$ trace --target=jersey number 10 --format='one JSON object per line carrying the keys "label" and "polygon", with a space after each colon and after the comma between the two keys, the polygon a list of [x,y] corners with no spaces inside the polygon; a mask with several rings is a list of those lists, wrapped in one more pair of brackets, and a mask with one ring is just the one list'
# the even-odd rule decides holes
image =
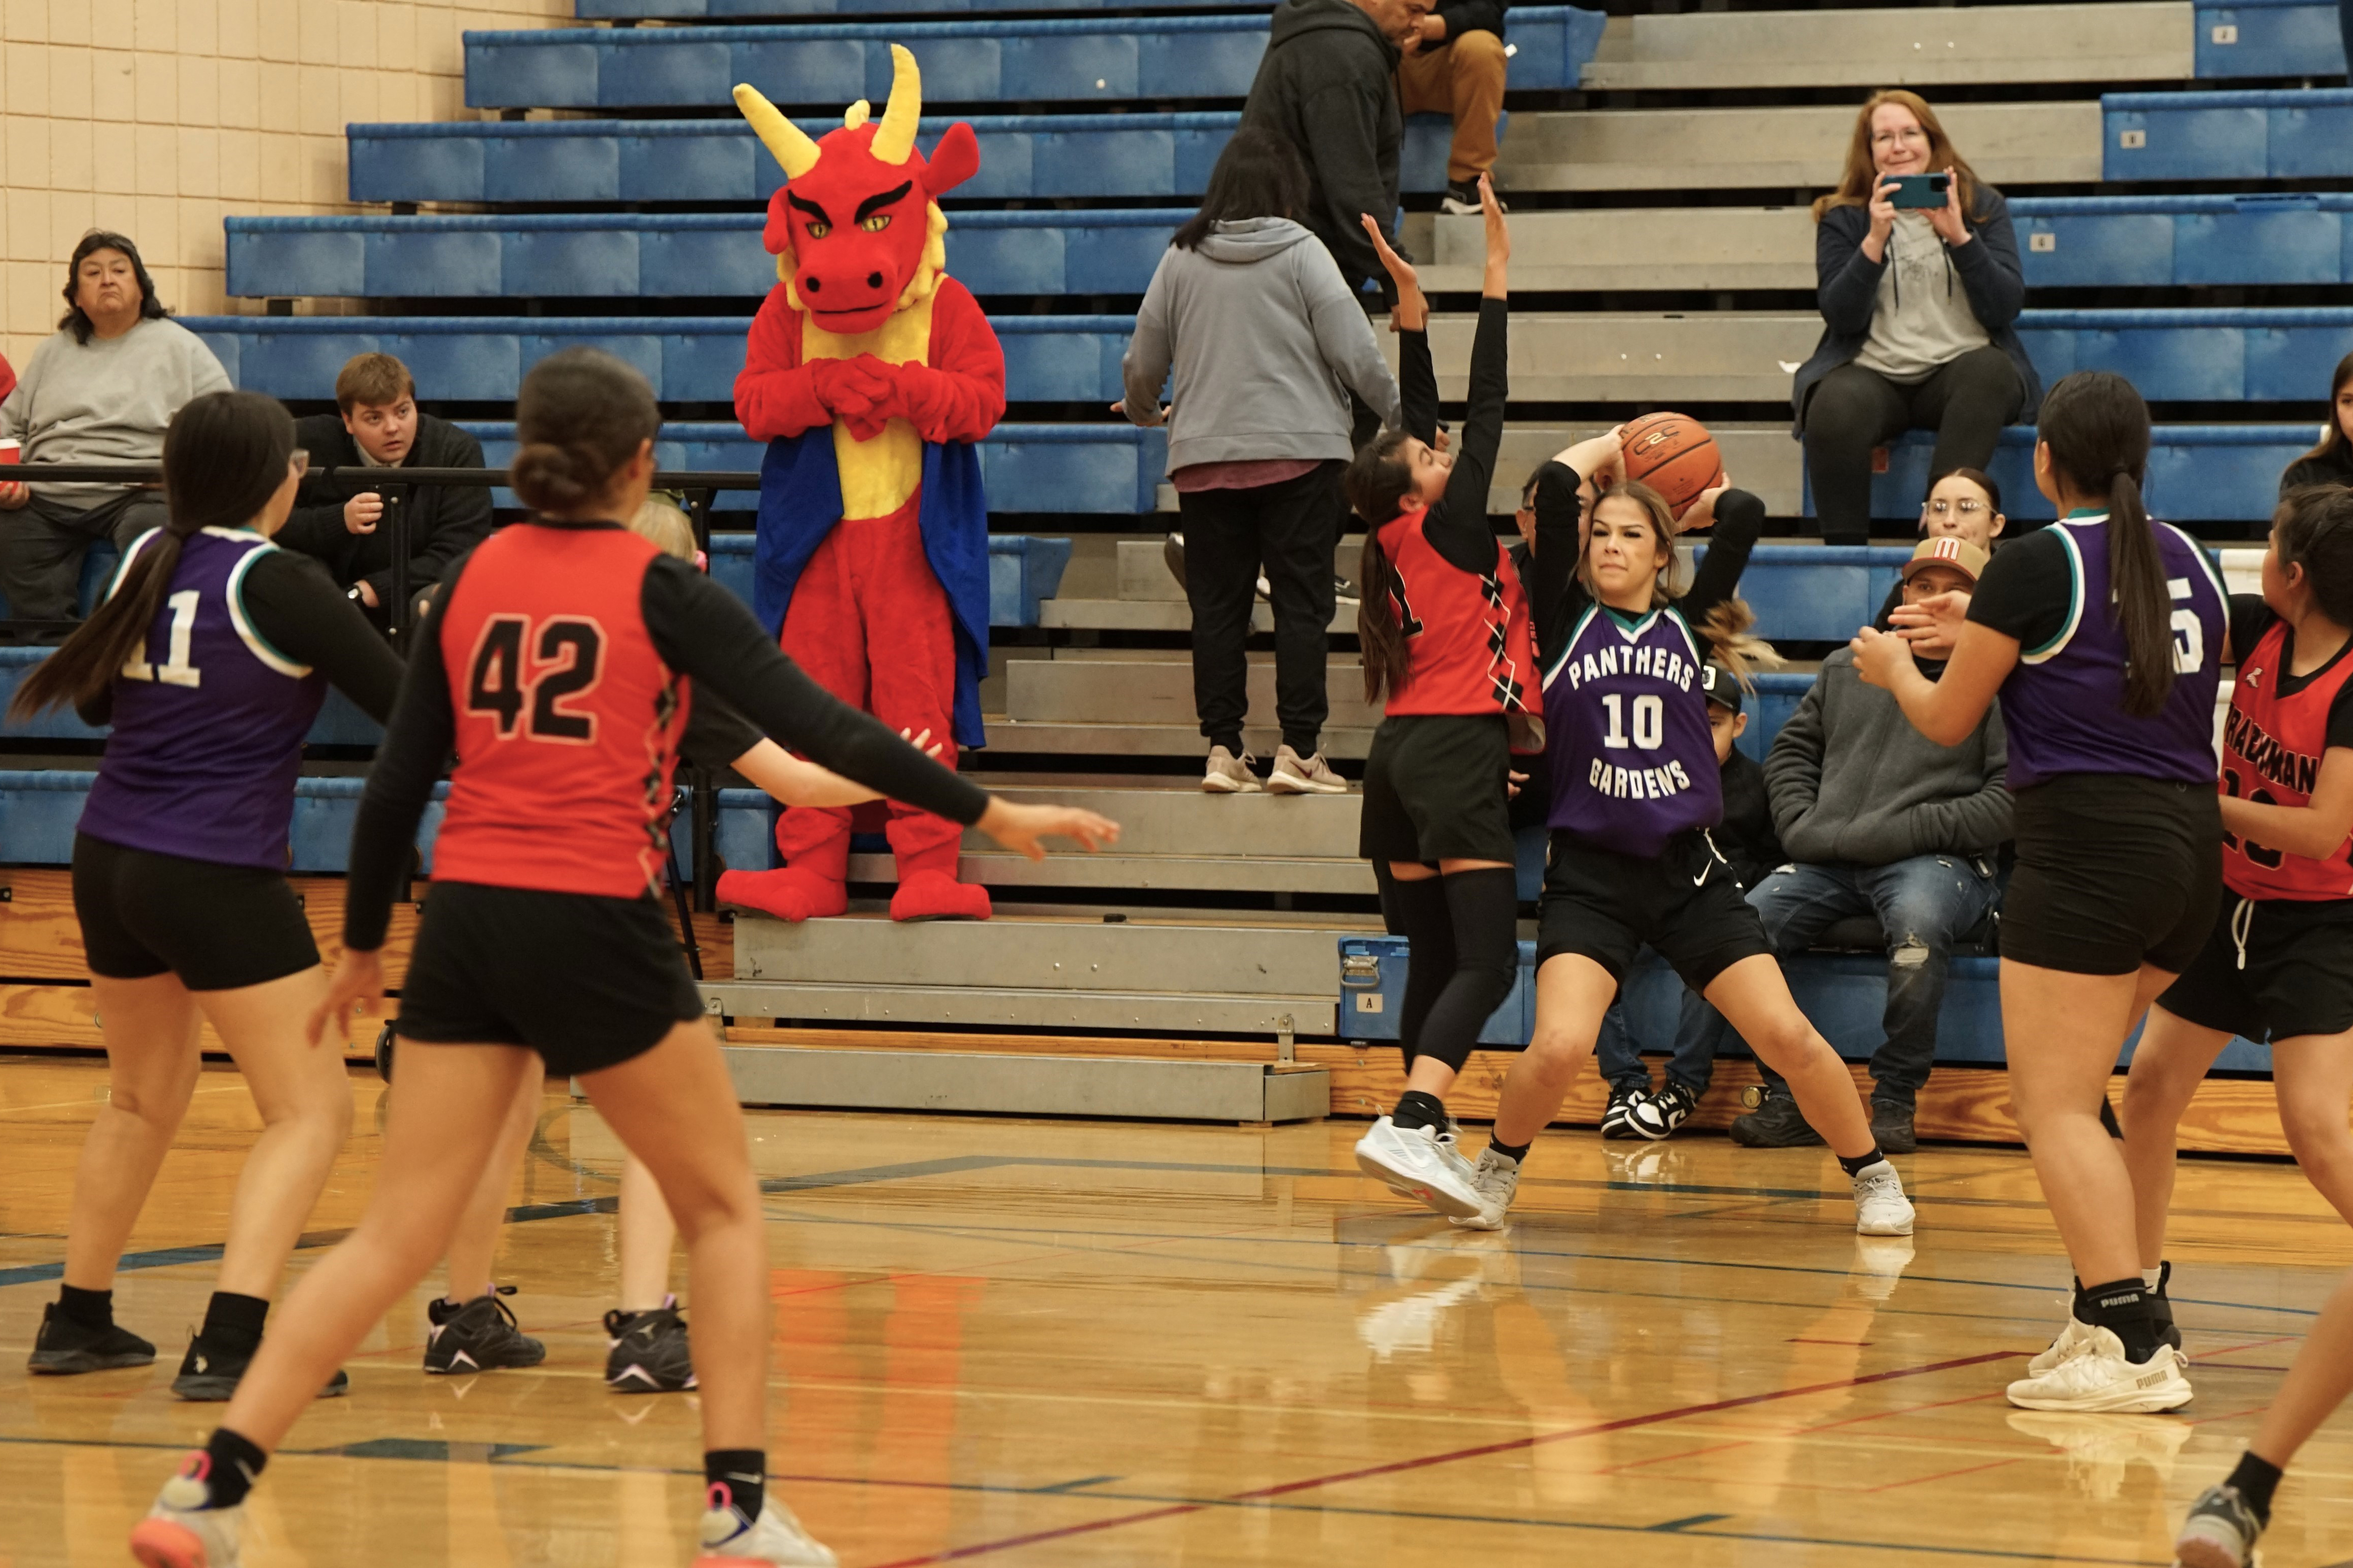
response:
{"label": "jersey number 10", "polygon": [[[553,616],[533,626],[524,616],[501,616],[489,618],[479,636],[467,679],[467,712],[493,718],[501,739],[512,738],[528,709],[528,738],[573,744],[594,743],[596,715],[570,710],[566,701],[593,690],[600,679],[604,635],[595,620]],[[534,650],[528,665],[524,655],[527,645]]]}
{"label": "jersey number 10", "polygon": [[[1647,751],[1656,751],[1663,742],[1663,700],[1657,695],[1641,695],[1632,700],[1632,748]],[[1602,744],[1610,749],[1626,749],[1629,743],[1621,710],[1622,696],[1617,693],[1608,693],[1600,697],[1608,718]]]}

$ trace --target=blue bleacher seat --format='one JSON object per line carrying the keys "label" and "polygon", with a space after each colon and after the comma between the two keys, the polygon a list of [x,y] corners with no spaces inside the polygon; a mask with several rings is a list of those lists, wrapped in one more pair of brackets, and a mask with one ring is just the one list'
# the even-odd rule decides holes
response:
{"label": "blue bleacher seat", "polygon": [[[353,124],[347,128],[350,199],[367,202],[512,202],[765,201],[782,181],[782,172],[738,119],[684,121],[594,121]],[[970,117],[982,151],[980,172],[951,197],[957,202],[1034,198],[1196,198],[1240,118],[1234,111]],[[1403,191],[1433,193],[1443,187],[1450,128],[1443,116],[1416,115],[1408,118],[1399,174]],[[928,151],[953,119],[929,116],[921,121],[920,143]],[[839,124],[838,119],[799,121],[815,136]]]}
{"label": "blue bleacher seat", "polygon": [[[94,773],[72,770],[0,770],[0,840],[7,865],[69,865],[73,837]],[[365,781],[360,777],[302,777],[296,780],[289,869],[297,873],[342,873],[346,868],[351,831]],[[419,826],[417,844],[428,874],[448,784],[438,783]]]}
{"label": "blue bleacher seat", "polygon": [[[605,109],[725,106],[734,84],[748,81],[780,104],[833,108],[860,98],[883,102],[892,81],[889,44],[905,44],[921,64],[927,103],[1121,102],[1137,100],[1238,99],[1246,95],[1264,46],[1267,16],[1254,16],[901,22],[881,29],[869,23],[788,26],[706,26],[472,31],[464,34],[468,107]],[[1569,6],[1515,8],[1509,24],[1516,51],[1509,63],[1508,86],[1522,90],[1573,90],[1601,35],[1603,14]]]}
{"label": "blue bleacher seat", "polygon": [[[691,19],[756,19],[810,16],[918,14],[1064,11],[1090,11],[1103,8],[1103,0],[575,0],[575,14],[580,20]],[[1153,0],[1156,9],[1227,7],[1233,0]]]}
{"label": "blue bleacher seat", "polygon": [[2195,10],[2195,72],[2202,79],[2343,75],[2347,68],[2338,8],[2333,0],[2232,0],[2227,5],[2200,0]]}
{"label": "blue bleacher seat", "polygon": [[2106,94],[2104,98],[2104,178],[2110,181],[2235,180],[2337,178],[2353,174],[2353,89]]}
{"label": "blue bleacher seat", "polygon": [[[776,280],[776,261],[761,246],[762,215],[743,214],[462,216],[231,217],[226,220],[227,293],[238,297],[694,297],[765,295]],[[945,238],[950,272],[978,295],[1142,294],[1185,210],[1148,208],[1086,211],[957,212]]]}
{"label": "blue bleacher seat", "polygon": [[2023,266],[2029,288],[2067,288],[2332,284],[2353,280],[2353,195],[2342,193],[2262,192],[2232,195],[2014,198],[2010,207],[2024,241]]}

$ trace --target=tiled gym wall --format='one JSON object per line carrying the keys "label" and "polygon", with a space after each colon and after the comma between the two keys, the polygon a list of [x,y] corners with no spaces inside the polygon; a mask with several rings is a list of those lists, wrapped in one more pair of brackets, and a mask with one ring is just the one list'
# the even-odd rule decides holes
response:
{"label": "tiled gym wall", "polygon": [[481,0],[459,5],[430,0],[0,0],[0,251],[6,271],[0,352],[21,366],[63,311],[64,260],[83,231],[98,225],[128,234],[139,244],[168,307],[186,314],[259,310],[259,301],[231,302],[222,294],[224,215],[346,211],[343,126],[352,121],[470,119],[463,105],[461,32],[470,29],[548,26],[571,18],[571,0]]}

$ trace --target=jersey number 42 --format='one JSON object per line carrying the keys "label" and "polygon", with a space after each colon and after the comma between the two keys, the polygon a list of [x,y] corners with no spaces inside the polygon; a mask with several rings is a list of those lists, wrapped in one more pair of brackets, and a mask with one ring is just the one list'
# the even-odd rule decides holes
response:
{"label": "jersey number 42", "polygon": [[594,690],[600,679],[606,634],[593,618],[551,616],[534,624],[522,616],[495,616],[485,621],[468,665],[466,710],[493,719],[501,739],[514,738],[520,728],[528,739],[572,744],[594,744],[597,715],[568,705]]}

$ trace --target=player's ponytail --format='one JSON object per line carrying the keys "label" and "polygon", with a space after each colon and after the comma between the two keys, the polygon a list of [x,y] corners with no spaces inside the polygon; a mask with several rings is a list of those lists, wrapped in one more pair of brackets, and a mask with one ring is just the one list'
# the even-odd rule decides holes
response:
{"label": "player's ponytail", "polygon": [[2156,528],[2144,505],[2141,486],[2150,447],[2150,421],[2146,403],[2129,382],[2111,372],[2079,372],[2063,378],[2045,397],[2039,419],[2037,439],[2047,446],[2052,468],[2074,494],[2106,499],[2109,571],[2116,620],[2127,651],[2124,708],[2133,717],[2150,717],[2161,710],[2170,695],[2175,677],[2170,595]]}
{"label": "player's ponytail", "polygon": [[[2320,614],[2338,627],[2353,629],[2353,489],[2333,484],[2299,487],[2284,497],[2274,518],[2274,540],[2281,570],[2301,566]],[[2242,658],[2251,650],[2236,649]]]}
{"label": "player's ponytail", "polygon": [[1754,675],[1761,670],[1779,668],[1785,661],[1770,643],[1752,633],[1757,619],[1753,610],[1742,598],[1733,597],[1722,601],[1710,608],[1695,629],[1711,648],[1710,657],[1732,673],[1745,690],[1754,691]]}
{"label": "player's ponytail", "polygon": [[518,449],[510,468],[510,487],[534,511],[565,516],[589,510],[607,499],[617,475],[657,433],[661,421],[651,387],[635,368],[605,351],[584,347],[565,350],[538,362],[522,380],[516,408]]}
{"label": "player's ponytail", "polygon": [[1358,629],[1367,704],[1381,701],[1384,689],[1398,690],[1409,677],[1410,648],[1394,601],[1395,569],[1379,542],[1379,530],[1398,516],[1404,499],[1413,490],[1413,474],[1404,455],[1405,433],[1388,430],[1362,447],[1342,475],[1342,489],[1352,509],[1367,528],[1360,563]]}
{"label": "player's ponytail", "polygon": [[126,663],[138,657],[169,590],[185,540],[206,527],[237,527],[248,524],[288,479],[295,439],[293,418],[275,399],[252,392],[219,392],[192,399],[174,416],[165,431],[162,458],[168,522],[122,569],[106,601],[19,684],[7,710],[12,718],[24,721],[52,707],[91,704],[104,695]]}

